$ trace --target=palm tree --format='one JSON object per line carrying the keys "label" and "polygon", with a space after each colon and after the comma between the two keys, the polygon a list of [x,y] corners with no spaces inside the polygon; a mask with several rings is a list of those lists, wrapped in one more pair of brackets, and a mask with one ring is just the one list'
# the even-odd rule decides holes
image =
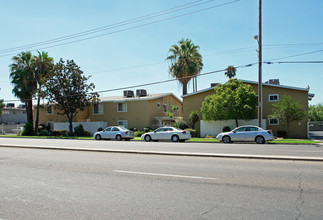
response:
{"label": "palm tree", "polygon": [[16,56],[12,57],[13,64],[10,65],[10,74],[11,82],[14,86],[12,91],[14,95],[20,99],[21,101],[25,103],[26,107],[27,117],[27,121],[33,125],[32,99],[35,92],[37,88],[37,82],[35,79],[33,66],[34,58],[30,52],[22,52]]}
{"label": "palm tree", "polygon": [[226,70],[225,75],[230,79],[236,76],[236,68],[233,66],[232,65],[228,66],[225,70]]}
{"label": "palm tree", "polygon": [[44,85],[49,77],[49,74],[52,69],[54,64],[53,62],[53,58],[48,56],[48,53],[43,51],[40,53],[38,50],[38,56],[34,56],[35,77],[36,80],[38,85],[37,93],[38,98],[37,103],[37,107],[35,125],[35,135],[39,134],[38,133],[39,115],[40,101],[41,97],[45,97],[42,91],[43,84]]}
{"label": "palm tree", "polygon": [[202,69],[203,65],[202,61],[202,57],[198,50],[200,48],[194,45],[191,40],[187,39],[185,40],[183,39],[178,42],[178,45],[173,45],[169,50],[170,55],[165,59],[171,61],[171,64],[169,68],[169,73],[172,77],[177,79],[182,85],[183,89],[183,95],[187,94],[187,85],[189,81],[193,78],[197,76]]}

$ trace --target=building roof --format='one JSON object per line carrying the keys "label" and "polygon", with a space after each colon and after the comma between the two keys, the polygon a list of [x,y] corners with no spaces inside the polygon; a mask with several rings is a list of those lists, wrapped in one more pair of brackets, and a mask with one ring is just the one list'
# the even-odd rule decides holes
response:
{"label": "building roof", "polygon": [[[267,83],[264,83],[261,85],[266,86],[275,87],[289,89],[301,91],[308,91],[308,89],[306,88],[295,87],[282,85],[271,84]],[[213,90],[216,86],[212,87],[210,87],[202,90],[196,91],[198,92],[191,93],[181,96],[182,98],[197,94],[205,92],[211,90]],[[258,84],[258,82],[254,81],[244,80],[238,79],[241,81],[245,83],[252,84]],[[308,93],[309,99],[310,101],[314,96],[314,94],[312,93]]]}
{"label": "building roof", "polygon": [[158,94],[149,94],[146,96],[140,97],[136,96],[132,97],[116,96],[106,97],[99,97],[100,102],[120,102],[137,101],[148,100],[152,100],[164,97],[170,95],[174,96],[178,101],[182,102],[181,100],[172,93],[160,93]]}

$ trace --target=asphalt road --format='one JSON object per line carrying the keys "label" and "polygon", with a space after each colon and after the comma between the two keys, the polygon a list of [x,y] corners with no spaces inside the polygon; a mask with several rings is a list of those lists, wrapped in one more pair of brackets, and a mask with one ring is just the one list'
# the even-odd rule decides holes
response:
{"label": "asphalt road", "polygon": [[0,219],[323,219],[323,165],[319,162],[304,162],[261,160],[247,160],[193,157],[185,157],[127,154],[117,154],[88,152],[26,149],[17,148],[0,148]]}
{"label": "asphalt road", "polygon": [[130,150],[151,151],[174,152],[197,153],[231,154],[255,155],[284,156],[323,157],[323,145],[303,145],[269,144],[258,145],[258,144],[243,144],[203,143],[183,143],[161,142],[123,141],[120,142],[108,140],[98,141],[94,140],[48,139],[37,139],[15,138],[0,138],[0,145],[36,146],[53,147],[62,147],[68,148],[72,147],[77,148],[103,149],[120,150]]}

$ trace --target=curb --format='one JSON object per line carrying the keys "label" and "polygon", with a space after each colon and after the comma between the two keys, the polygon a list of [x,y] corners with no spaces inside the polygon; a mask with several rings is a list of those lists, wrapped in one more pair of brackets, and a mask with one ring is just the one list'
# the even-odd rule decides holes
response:
{"label": "curb", "polygon": [[108,149],[81,148],[54,147],[44,146],[10,145],[0,145],[0,147],[15,148],[39,149],[50,150],[54,150],[77,151],[91,152],[112,153],[134,154],[153,155],[177,156],[198,157],[205,157],[222,158],[245,159],[271,160],[277,160],[298,161],[319,162],[323,162],[323,157],[310,157],[288,156],[262,155],[235,154],[224,154],[202,153],[192,153],[178,152],[156,151],[146,151],[130,150]]}

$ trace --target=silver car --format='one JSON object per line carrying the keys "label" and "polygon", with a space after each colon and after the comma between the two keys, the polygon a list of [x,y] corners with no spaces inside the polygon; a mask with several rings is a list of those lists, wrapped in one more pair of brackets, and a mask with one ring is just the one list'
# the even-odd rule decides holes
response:
{"label": "silver car", "polygon": [[107,139],[114,139],[118,141],[120,141],[123,139],[127,141],[134,138],[134,134],[133,131],[131,131],[123,127],[117,126],[112,126],[105,128],[103,131],[95,132],[94,135],[93,135],[96,140]]}
{"label": "silver car", "polygon": [[146,133],[141,136],[141,139],[146,141],[148,142],[152,140],[154,141],[165,140],[170,140],[174,142],[184,142],[192,137],[189,131],[187,131],[172,127],[161,127],[151,132]]}
{"label": "silver car", "polygon": [[230,143],[236,141],[240,142],[241,141],[254,141],[258,144],[263,144],[267,141],[272,140],[274,140],[274,136],[270,130],[265,130],[261,128],[256,126],[248,125],[249,126],[244,126],[238,127],[231,131],[218,134],[216,138],[218,140],[224,143]]}

